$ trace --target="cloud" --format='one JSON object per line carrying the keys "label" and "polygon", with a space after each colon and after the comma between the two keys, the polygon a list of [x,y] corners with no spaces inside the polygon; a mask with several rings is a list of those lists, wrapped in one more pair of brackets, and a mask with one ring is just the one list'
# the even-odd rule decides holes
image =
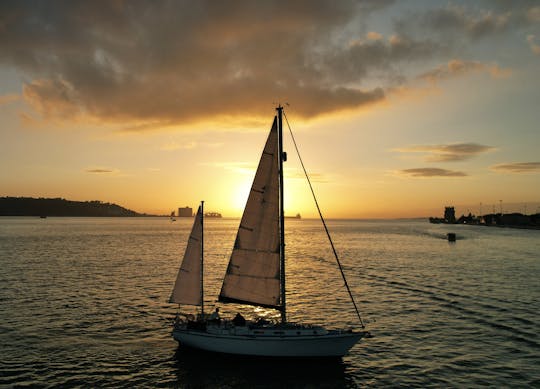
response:
{"label": "cloud", "polygon": [[535,35],[528,35],[527,38],[527,40],[529,44],[529,46],[532,52],[537,55],[540,55],[540,45],[536,44],[535,37]]}
{"label": "cloud", "polygon": [[[312,183],[314,182],[319,183],[328,183],[331,181],[329,177],[327,175],[319,173],[309,173],[309,178]],[[302,180],[306,180],[306,177],[303,171],[286,171],[285,173],[285,177],[289,179]]]}
{"label": "cloud", "polygon": [[52,80],[46,79],[35,80],[28,84],[24,84],[23,95],[25,99],[38,113],[47,118],[51,117],[68,118],[76,118],[81,112],[75,90],[73,85],[61,78]]}
{"label": "cloud", "polygon": [[443,52],[443,47],[435,41],[428,39],[413,39],[405,35],[392,35],[384,40],[380,34],[368,33],[366,38],[351,40],[348,45],[334,50],[320,60],[321,77],[329,83],[352,83],[362,80],[375,73],[386,72],[389,79],[398,78],[400,65],[404,63],[419,62],[423,60],[430,59],[434,56]]}
{"label": "cloud", "polygon": [[191,150],[197,148],[217,149],[223,146],[223,143],[215,142],[204,142],[204,143],[193,141],[183,142],[171,141],[159,147],[160,149],[166,151],[187,150]]}
{"label": "cloud", "polygon": [[232,6],[221,2],[188,0],[184,2],[56,2],[51,4],[15,2],[1,2],[0,7],[0,62],[18,68],[32,80],[24,85],[24,97],[32,109],[45,118],[73,119],[83,115],[110,122],[124,122],[129,129],[145,129],[180,123],[188,123],[212,117],[253,116],[267,116],[276,100],[290,102],[299,117],[308,117],[348,109],[354,109],[385,100],[383,88],[368,88],[330,82],[317,66],[321,59],[315,57],[316,46],[327,41],[330,33],[341,28],[360,12],[366,15],[388,3],[343,1],[337,4],[332,1],[318,0],[306,6],[299,2],[239,2]]}
{"label": "cloud", "polygon": [[470,8],[462,6],[449,5],[443,8],[430,9],[415,14],[411,17],[417,21],[414,24],[409,21],[412,19],[400,20],[398,24],[400,30],[408,33],[415,32],[420,29],[426,29],[432,31],[436,34],[450,38],[455,35],[460,35],[468,38],[474,40],[501,33],[526,19],[526,6],[506,8],[503,3],[498,8],[496,4],[491,4],[497,10],[486,10]]}
{"label": "cloud", "polygon": [[[27,117],[69,121],[83,118],[121,125],[132,132],[190,124],[201,121],[226,121],[236,118],[255,119],[268,116],[275,102],[289,102],[297,117],[309,118],[345,110],[360,109],[384,101],[389,91],[408,80],[405,68],[412,66],[422,72],[423,63],[446,62],[450,54],[454,57],[462,37],[488,37],[520,24],[533,23],[538,12],[527,4],[494,11],[473,11],[464,7],[449,7],[427,11],[400,19],[386,36],[368,28],[374,13],[392,12],[393,1],[315,0],[311,2],[278,0],[225,2],[201,0],[159,2],[143,1],[69,2],[0,1],[0,64],[17,69],[26,81],[23,88],[23,96],[31,111]],[[495,76],[504,72],[495,66],[462,61],[436,70],[431,76],[443,77],[473,69],[487,71]],[[439,31],[452,31],[453,39],[440,36]],[[414,34],[415,27],[423,29],[421,34]]]}
{"label": "cloud", "polygon": [[476,15],[469,13],[466,9],[462,8],[452,7],[433,12],[431,22],[433,27],[444,28],[460,28],[465,30],[469,36],[477,38],[490,34],[503,31],[508,27],[511,13],[495,14],[489,10]]}
{"label": "cloud", "polygon": [[517,174],[530,173],[540,173],[540,162],[516,162],[514,163],[500,164],[492,166],[491,169],[499,173],[513,173]]}
{"label": "cloud", "polygon": [[527,19],[532,23],[540,23],[540,6],[533,6],[535,7],[531,7],[527,12]]}
{"label": "cloud", "polygon": [[183,149],[187,149],[185,150],[197,148],[198,144],[198,143],[193,141],[185,143],[181,143],[181,144],[175,141],[173,141],[168,143],[161,146],[161,150],[168,151],[173,151]]}
{"label": "cloud", "polygon": [[21,99],[21,96],[17,94],[7,94],[5,95],[0,95],[0,105],[8,104],[12,102],[17,101]]}
{"label": "cloud", "polygon": [[464,177],[468,175],[463,172],[444,169],[438,168],[413,168],[411,169],[406,169],[398,171],[398,174],[416,178],[423,177],[423,178],[430,177]]}
{"label": "cloud", "polygon": [[487,72],[494,78],[500,78],[510,76],[511,71],[507,69],[501,69],[498,65],[494,64],[490,65],[475,61],[464,61],[455,59],[450,61],[446,65],[441,65],[433,69],[418,76],[418,78],[433,83],[446,79],[467,74],[467,73],[478,72]]}
{"label": "cloud", "polygon": [[237,173],[247,175],[253,175],[257,168],[257,164],[250,162],[235,162],[226,162],[204,163],[200,165],[206,166],[210,166],[219,168],[223,169]]}
{"label": "cloud", "polygon": [[367,39],[372,40],[381,40],[383,39],[383,35],[379,33],[372,31],[366,34]]}
{"label": "cloud", "polygon": [[99,174],[103,174],[114,173],[115,171],[115,170],[107,168],[90,168],[85,170],[86,173]]}
{"label": "cloud", "polygon": [[[236,173],[245,175],[254,176],[258,164],[251,162],[225,162],[205,163],[201,165],[215,167],[227,170]],[[295,180],[305,180],[305,176],[303,171],[299,171],[293,168],[294,169],[287,169],[285,172],[285,178]],[[318,173],[310,173],[309,175],[311,182],[323,183],[327,183],[331,181],[328,176]]]}
{"label": "cloud", "polygon": [[406,153],[423,153],[428,155],[424,158],[426,162],[451,162],[467,160],[477,156],[483,153],[495,150],[495,147],[474,143],[453,143],[455,144],[441,145],[415,145],[397,149],[395,151]]}

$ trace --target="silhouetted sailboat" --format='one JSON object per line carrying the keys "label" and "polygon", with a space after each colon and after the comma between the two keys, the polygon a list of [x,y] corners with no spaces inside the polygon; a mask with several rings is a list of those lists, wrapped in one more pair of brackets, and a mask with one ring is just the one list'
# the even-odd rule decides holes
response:
{"label": "silhouetted sailboat", "polygon": [[279,106],[259,163],[238,231],[219,297],[220,302],[252,305],[277,309],[281,312],[281,322],[276,324],[265,321],[247,322],[240,320],[213,320],[204,314],[203,261],[203,225],[204,221],[203,202],[199,208],[171,297],[170,302],[175,303],[201,306],[201,316],[183,319],[176,318],[172,336],[182,345],[209,351],[243,355],[283,357],[341,357],[358,341],[369,333],[364,331],[340,330],[330,330],[319,326],[303,325],[288,322],[286,306],[284,220],[283,205],[283,165],[285,154],[282,149],[282,123],[283,107]]}

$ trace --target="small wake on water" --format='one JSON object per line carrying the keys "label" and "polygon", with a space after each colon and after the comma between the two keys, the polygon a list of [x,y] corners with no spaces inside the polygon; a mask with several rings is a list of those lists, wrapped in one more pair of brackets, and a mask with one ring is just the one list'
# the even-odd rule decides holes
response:
{"label": "small wake on water", "polygon": [[[479,300],[490,300],[488,298],[446,291],[436,286],[423,283],[418,286],[412,286],[411,284],[393,280],[389,280],[385,277],[374,275],[366,275],[365,278],[380,285],[403,294],[404,301],[409,301],[411,294],[421,297],[426,306],[426,299],[436,302],[438,306],[446,311],[449,316],[458,315],[459,320],[476,323],[493,330],[495,336],[502,336],[530,347],[536,350],[540,350],[540,346],[538,333],[534,331],[535,322],[523,317],[515,316],[517,312],[513,309],[504,307],[513,305],[512,301],[497,299],[491,304],[482,302]],[[535,315],[534,311],[524,308],[526,314]],[[422,308],[415,308],[416,312]],[[408,313],[406,308],[403,313]]]}

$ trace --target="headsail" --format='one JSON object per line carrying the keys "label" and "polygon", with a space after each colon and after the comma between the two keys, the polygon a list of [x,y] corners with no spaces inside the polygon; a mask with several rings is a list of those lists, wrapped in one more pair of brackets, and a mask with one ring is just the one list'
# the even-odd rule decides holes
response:
{"label": "headsail", "polygon": [[173,303],[193,305],[201,305],[201,275],[202,237],[202,208],[199,206],[185,252],[183,260],[176,279],[175,284],[169,302]]}
{"label": "headsail", "polygon": [[277,308],[281,308],[280,293],[280,246],[279,223],[279,175],[277,122],[275,118],[260,160],[240,224],[235,243],[219,297],[219,301],[256,305]]}

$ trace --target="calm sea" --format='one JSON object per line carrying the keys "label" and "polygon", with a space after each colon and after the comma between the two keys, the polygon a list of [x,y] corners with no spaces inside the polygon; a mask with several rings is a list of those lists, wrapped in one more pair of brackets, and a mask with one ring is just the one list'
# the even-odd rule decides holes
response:
{"label": "calm sea", "polygon": [[[432,225],[425,221],[332,221],[328,223],[362,314],[373,337],[359,342],[343,360],[318,362],[284,362],[188,353],[171,338],[171,322],[178,307],[167,303],[191,226],[191,218],[171,222],[165,218],[30,218],[0,218],[0,387],[325,387],[400,386],[423,387],[540,387],[540,231],[464,226]],[[359,327],[319,221],[312,220],[290,220],[287,235],[289,320],[323,324],[332,327]],[[209,310],[214,306],[239,222],[233,219],[206,219],[206,303]],[[276,315],[270,310],[221,304],[222,317],[240,311],[247,315]],[[458,241],[452,244],[443,239],[448,231],[457,232]]]}

